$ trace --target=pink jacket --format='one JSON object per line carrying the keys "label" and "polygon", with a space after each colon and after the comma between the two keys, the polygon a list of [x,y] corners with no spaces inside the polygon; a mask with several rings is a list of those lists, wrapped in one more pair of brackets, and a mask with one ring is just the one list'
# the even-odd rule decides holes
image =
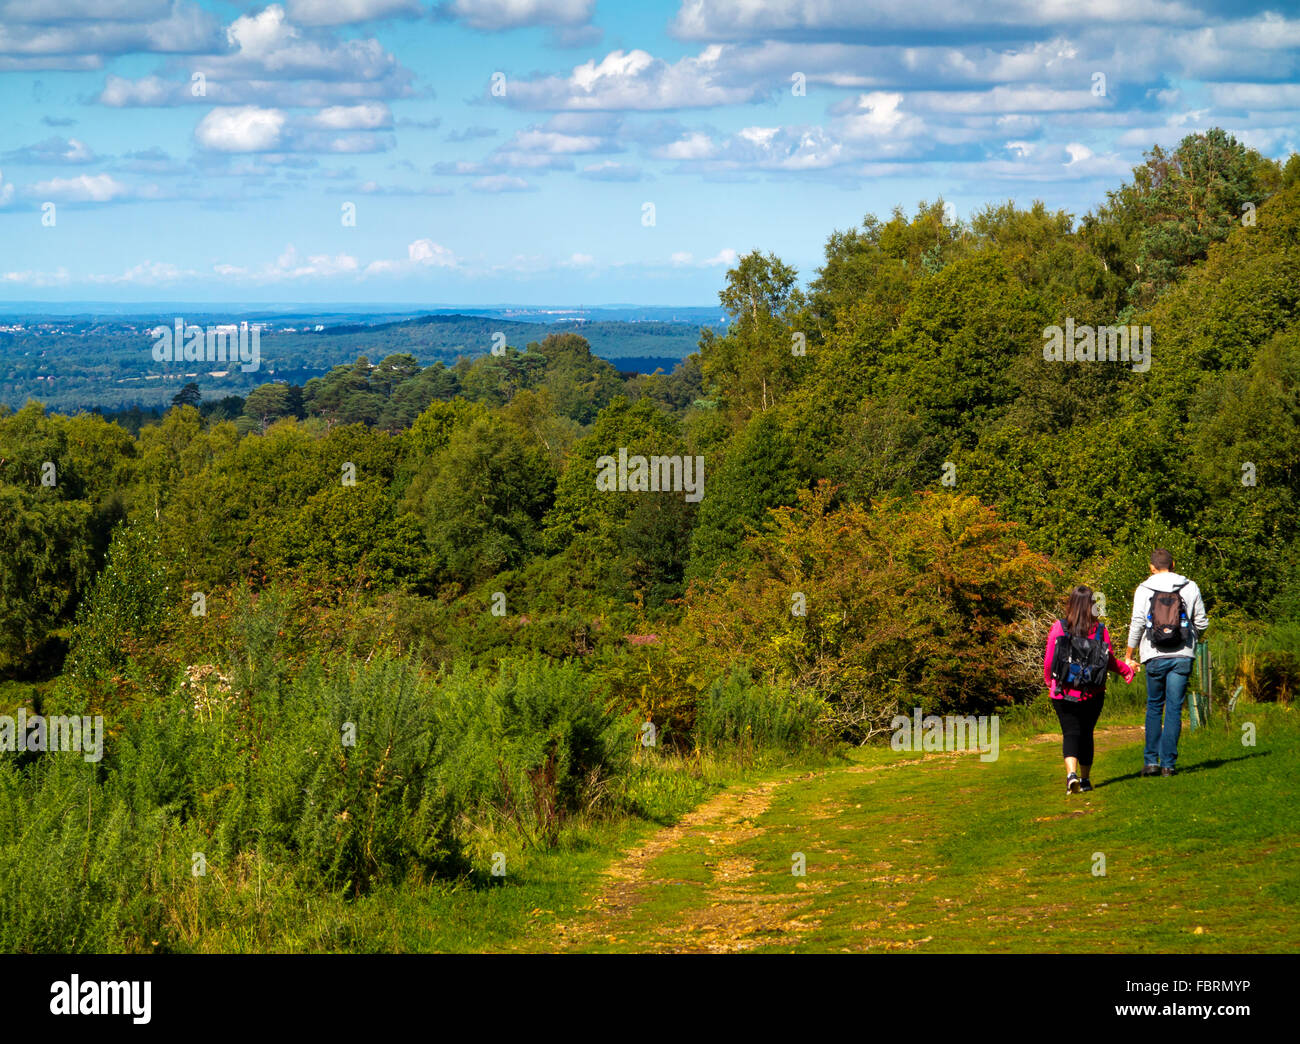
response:
{"label": "pink jacket", "polygon": [[[1059,618],[1053,625],[1047,639],[1044,663],[1044,680],[1052,699],[1062,699],[1064,694],[1056,692],[1055,683],[1051,676],[1051,667],[1057,639],[1066,633]],[[1109,650],[1109,669],[1119,674],[1126,683],[1131,683],[1134,675],[1133,668],[1126,663],[1117,660],[1114,654],[1111,638],[1104,626],[1099,623],[1096,626],[1101,628],[1102,638]],[[1098,694],[1075,690],[1069,690],[1073,697],[1090,698]],[[1089,637],[1095,637],[1095,629],[1089,632]]]}

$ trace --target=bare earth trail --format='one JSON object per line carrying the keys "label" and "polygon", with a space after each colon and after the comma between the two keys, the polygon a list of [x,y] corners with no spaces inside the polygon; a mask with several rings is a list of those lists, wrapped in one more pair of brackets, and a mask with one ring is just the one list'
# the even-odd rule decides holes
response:
{"label": "bare earth trail", "polygon": [[[712,797],[676,824],[661,830],[609,866],[583,916],[575,922],[555,926],[553,950],[611,950],[645,952],[740,952],[758,947],[784,949],[819,927],[817,896],[833,886],[826,876],[812,873],[793,878],[787,856],[783,886],[773,889],[772,860],[758,867],[754,849],[789,825],[772,808],[779,795],[800,808],[800,836],[809,836],[809,824],[815,824],[824,866],[843,876],[889,889],[935,878],[916,865],[896,868],[888,858],[856,863],[846,850],[834,848],[838,831],[860,830],[863,815],[845,817],[842,803],[847,794],[856,795],[850,810],[862,810],[861,787],[882,777],[943,768],[934,763],[978,757],[966,752],[930,754],[805,771],[727,789]],[[1037,748],[1060,743],[1059,735],[1043,734],[1002,744],[1002,753],[1035,749],[1034,756],[1055,767],[1054,751]],[[1142,727],[1125,726],[1097,730],[1099,753],[1141,738]],[[879,922],[860,923],[873,949],[913,949],[915,942],[883,932],[872,934]],[[1045,796],[1045,820],[1084,813],[1085,805],[1061,811]],[[899,836],[899,845],[922,844],[920,840]],[[903,833],[921,834],[909,821]],[[848,857],[827,865],[824,856]],[[1111,764],[1112,777],[1124,771]],[[874,811],[885,815],[888,805]]]}

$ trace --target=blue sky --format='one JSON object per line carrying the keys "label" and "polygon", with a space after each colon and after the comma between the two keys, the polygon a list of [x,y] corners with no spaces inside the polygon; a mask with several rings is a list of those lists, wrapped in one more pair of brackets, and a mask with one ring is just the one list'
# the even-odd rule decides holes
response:
{"label": "blue sky", "polygon": [[1274,158],[1296,151],[1300,133],[1300,16],[1294,3],[1229,3],[1212,0],[772,0],[676,0],[661,3],[590,0],[291,0],[269,5],[162,0],[0,0],[0,301],[36,300],[713,305],[728,264],[753,247],[773,251],[810,278],[829,232],[942,195],[961,218],[990,201],[1041,199],[1081,217],[1153,146],[1217,124]]}

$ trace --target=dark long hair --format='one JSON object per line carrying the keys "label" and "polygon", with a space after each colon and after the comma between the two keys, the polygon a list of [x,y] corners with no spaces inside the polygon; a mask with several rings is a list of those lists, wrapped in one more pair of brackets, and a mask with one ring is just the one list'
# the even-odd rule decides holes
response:
{"label": "dark long hair", "polygon": [[1063,618],[1068,634],[1077,637],[1087,637],[1094,624],[1101,622],[1094,614],[1093,589],[1086,585],[1079,585],[1072,590],[1066,601]]}

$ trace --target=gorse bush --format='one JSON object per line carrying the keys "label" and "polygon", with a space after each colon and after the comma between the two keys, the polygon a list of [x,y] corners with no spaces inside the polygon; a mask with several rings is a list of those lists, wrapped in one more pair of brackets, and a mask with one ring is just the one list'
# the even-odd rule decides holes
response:
{"label": "gorse bush", "polygon": [[355,669],[351,677],[315,665],[295,682],[281,711],[285,727],[255,762],[251,791],[259,800],[257,821],[262,834],[295,853],[299,866],[331,887],[345,884],[358,893],[385,879],[457,869],[459,849],[452,830],[458,799],[441,786],[434,747],[435,690],[420,678],[415,664],[382,658]]}
{"label": "gorse bush", "polygon": [[0,760],[0,891],[6,898],[6,916],[0,919],[0,949],[9,952],[75,952],[111,949],[148,949],[167,940],[166,897],[189,872],[189,849],[177,814],[160,806],[138,814],[127,798],[99,784],[95,768],[76,755],[43,756],[21,769],[10,756]]}
{"label": "gorse bush", "polygon": [[654,724],[658,745],[686,746],[694,724],[700,693],[710,680],[705,671],[706,666],[689,646],[675,640],[669,635],[659,636],[648,630],[651,625],[641,620],[638,629],[644,631],[645,644],[605,645],[593,658],[592,675],[617,704],[632,711],[639,721]]}
{"label": "gorse bush", "polygon": [[503,662],[495,673],[453,671],[441,687],[436,747],[447,788],[466,795],[479,810],[492,812],[539,843],[552,843],[563,818],[600,805],[611,780],[627,771],[636,730],[635,721],[598,696],[593,683],[574,662],[553,664],[539,658]]}
{"label": "gorse bush", "polygon": [[[228,920],[231,908],[247,909],[251,875],[302,895],[362,896],[380,887],[461,875],[469,868],[463,838],[479,825],[512,833],[524,844],[551,845],[570,816],[618,807],[636,739],[635,721],[607,704],[576,664],[533,659],[504,663],[494,671],[426,672],[419,657],[313,658],[290,678],[277,673],[276,607],[268,602],[241,625],[246,642],[231,664],[178,676],[166,695],[129,709],[111,724],[102,762],[93,765],[71,752],[0,756],[0,887],[18,909],[0,926],[0,950],[72,951],[169,948],[193,933],[193,923]],[[59,710],[74,711],[64,691]]]}
{"label": "gorse bush", "polygon": [[707,749],[775,750],[796,753],[825,743],[828,731],[825,725],[830,709],[818,696],[755,683],[742,672],[737,672],[724,679],[716,680],[699,699],[694,735],[697,746]]}

